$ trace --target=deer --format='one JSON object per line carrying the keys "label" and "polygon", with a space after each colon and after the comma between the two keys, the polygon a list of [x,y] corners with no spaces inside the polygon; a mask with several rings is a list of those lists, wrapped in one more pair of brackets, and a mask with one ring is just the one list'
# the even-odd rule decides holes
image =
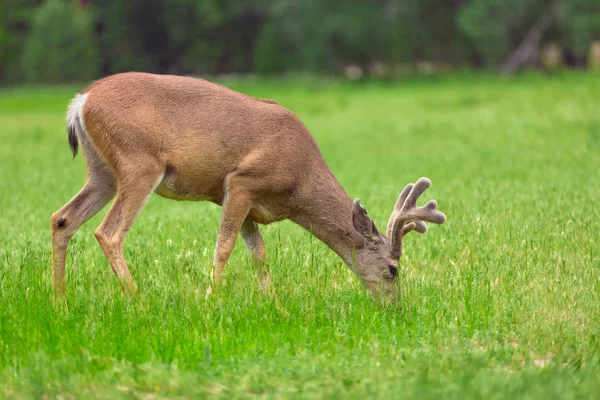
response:
{"label": "deer", "polygon": [[87,179],[82,189],[51,217],[52,235],[52,283],[59,294],[65,294],[65,268],[67,247],[77,229],[115,198],[104,219],[95,231],[95,236],[124,292],[136,293],[137,288],[123,256],[124,238],[152,193],[179,201],[210,201],[223,207],[216,244],[210,287],[220,288],[225,266],[240,235],[252,257],[252,263],[259,271],[262,284],[270,285],[265,246],[258,226],[288,219],[304,228],[334,251],[374,295],[395,300],[398,296],[398,267],[404,236],[412,231],[423,233],[428,229],[425,222],[443,224],[447,217],[436,209],[437,204],[433,199],[420,208],[416,201],[431,184],[429,179],[421,178],[405,187],[398,197],[384,235],[377,228],[358,198],[352,201],[327,165],[314,138],[295,114],[275,101],[256,98],[203,79],[194,77],[128,72],[109,76],[93,82],[74,97],[67,109],[68,140],[74,159],[81,145],[87,168]]}

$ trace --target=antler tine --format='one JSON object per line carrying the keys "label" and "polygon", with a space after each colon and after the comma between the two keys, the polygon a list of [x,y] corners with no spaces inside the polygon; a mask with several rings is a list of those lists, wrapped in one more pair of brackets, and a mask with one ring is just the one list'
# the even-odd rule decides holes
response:
{"label": "antler tine", "polygon": [[424,207],[417,207],[416,203],[417,200],[424,191],[431,186],[431,181],[426,178],[420,178],[415,185],[409,194],[398,217],[406,221],[411,220],[418,220],[440,224],[444,223],[446,218],[444,214],[436,210],[437,202],[434,200],[430,200]]}
{"label": "antler tine", "polygon": [[418,199],[425,190],[431,186],[431,181],[426,178],[421,178],[413,185],[411,184],[406,187],[400,195],[388,224],[388,235],[391,241],[391,245],[392,255],[399,258],[402,252],[402,240],[403,236],[413,230],[423,233],[428,229],[424,221],[440,224],[444,223],[446,219],[444,214],[436,210],[437,203],[432,199],[424,207],[417,207],[416,203]]}
{"label": "antler tine", "polygon": [[411,192],[415,185],[413,183],[409,183],[403,190],[399,196],[394,208],[394,211],[401,211],[402,208],[407,198]]}
{"label": "antler tine", "polygon": [[416,221],[412,221],[409,223],[404,225],[403,230],[403,235],[405,235],[411,231],[414,230],[422,234],[426,232],[428,228],[427,229],[427,225],[424,222],[419,220],[414,220]]}
{"label": "antler tine", "polygon": [[393,225],[395,220],[396,220],[400,213],[407,198],[414,186],[414,184],[410,183],[403,190],[399,196],[395,205],[394,210],[391,215],[387,226],[387,230],[388,238],[391,234]]}
{"label": "antler tine", "polygon": [[402,212],[405,212],[416,207],[416,203],[421,194],[431,186],[431,181],[427,178],[420,178],[414,186],[408,195],[405,202],[403,204],[402,208]]}

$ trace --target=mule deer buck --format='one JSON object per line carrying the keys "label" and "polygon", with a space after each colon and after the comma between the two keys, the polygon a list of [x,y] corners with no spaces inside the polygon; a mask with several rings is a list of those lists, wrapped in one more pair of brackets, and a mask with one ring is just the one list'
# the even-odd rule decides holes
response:
{"label": "mule deer buck", "polygon": [[218,287],[225,266],[239,233],[252,254],[254,263],[268,280],[265,247],[258,226],[289,218],[311,232],[338,254],[367,287],[377,294],[394,298],[397,294],[396,282],[403,237],[412,230],[423,233],[427,228],[423,221],[440,224],[445,223],[445,215],[436,210],[436,202],[432,200],[422,207],[416,207],[417,198],[431,185],[426,177],[402,190],[387,226],[387,237],[381,234],[358,200],[351,200],[327,166],[313,138],[302,123],[292,112],[273,101],[254,98],[201,79],[130,72],[111,76],[93,83],[72,100],[67,113],[68,138],[74,157],[80,144],[86,160],[88,174],[86,184],[77,195],[52,216],[53,284],[63,294],[67,245],[76,230],[115,197],[113,204],[94,234],[125,291],[136,289],[123,255],[124,238],[152,192],[174,200],[207,200],[223,206],[214,259],[213,282]]}

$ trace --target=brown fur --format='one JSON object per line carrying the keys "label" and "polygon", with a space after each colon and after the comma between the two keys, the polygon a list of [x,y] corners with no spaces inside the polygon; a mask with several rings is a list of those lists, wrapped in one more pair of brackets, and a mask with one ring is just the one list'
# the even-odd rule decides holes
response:
{"label": "brown fur", "polygon": [[266,224],[285,219],[291,219],[311,232],[341,256],[368,287],[376,291],[382,288],[387,295],[395,295],[395,276],[390,276],[388,265],[398,265],[388,240],[378,232],[362,207],[351,201],[327,166],[313,138],[298,118],[290,111],[273,101],[257,99],[200,79],[139,73],[126,73],[111,76],[93,83],[81,93],[87,95],[79,119],[70,125],[80,125],[78,135],[88,167],[88,178],[85,186],[72,200],[52,216],[53,246],[53,281],[59,291],[64,291],[64,272],[66,247],[75,231],[116,195],[116,199],[96,232],[96,236],[115,273],[128,288],[136,289],[122,254],[124,238],[151,192],[176,200],[207,200],[224,206],[214,259],[214,279],[217,284],[240,232],[257,265],[266,265],[266,254],[257,223]]}

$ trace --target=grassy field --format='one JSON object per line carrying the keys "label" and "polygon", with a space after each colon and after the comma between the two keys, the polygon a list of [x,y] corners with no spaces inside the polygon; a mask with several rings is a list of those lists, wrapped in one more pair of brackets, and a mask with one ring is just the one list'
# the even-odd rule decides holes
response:
{"label": "grassy field", "polygon": [[0,90],[0,398],[169,398],[198,397],[249,398],[595,398],[600,394],[600,75],[571,74],[563,76],[524,76],[512,79],[477,76],[388,84],[356,84],[300,82],[233,82],[227,85],[255,96],[273,98],[297,113],[314,135],[330,167],[352,198],[359,197],[380,228],[384,228],[397,196],[405,184],[427,175],[434,184],[423,198],[435,198],[448,217],[447,224],[407,237],[400,270],[401,308],[380,309],[341,260],[324,245],[293,223],[284,222],[263,227],[271,273],[283,310],[278,310],[272,297],[263,294],[240,239],[226,269],[226,286],[217,295],[205,300],[221,208],[208,203],[175,202],[153,196],[126,239],[125,255],[140,292],[133,300],[124,296],[93,235],[106,210],[92,219],[73,237],[67,265],[68,309],[55,300],[50,281],[50,216],[79,190],[86,176],[82,157],[71,160],[64,124],[66,105],[78,87],[21,88]]}

